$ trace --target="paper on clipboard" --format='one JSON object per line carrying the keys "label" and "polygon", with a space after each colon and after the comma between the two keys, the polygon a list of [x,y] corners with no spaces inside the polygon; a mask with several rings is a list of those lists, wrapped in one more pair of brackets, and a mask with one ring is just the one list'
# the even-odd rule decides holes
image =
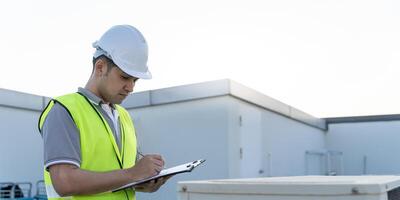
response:
{"label": "paper on clipboard", "polygon": [[190,172],[196,167],[206,161],[204,160],[206,159],[200,159],[194,161],[183,164],[177,166],[162,170],[158,175],[147,178],[142,180],[129,183],[114,190],[111,192],[114,192],[130,187],[144,183],[148,181],[154,180],[165,176],[178,174],[181,173]]}

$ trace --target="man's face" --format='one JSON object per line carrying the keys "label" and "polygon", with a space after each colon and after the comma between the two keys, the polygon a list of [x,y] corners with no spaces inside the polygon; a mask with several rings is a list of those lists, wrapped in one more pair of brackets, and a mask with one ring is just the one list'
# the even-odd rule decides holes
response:
{"label": "man's face", "polygon": [[114,104],[119,104],[132,92],[136,82],[139,78],[133,77],[123,72],[120,68],[116,67],[112,67],[108,72],[101,75],[100,79],[99,88],[99,92],[104,101]]}

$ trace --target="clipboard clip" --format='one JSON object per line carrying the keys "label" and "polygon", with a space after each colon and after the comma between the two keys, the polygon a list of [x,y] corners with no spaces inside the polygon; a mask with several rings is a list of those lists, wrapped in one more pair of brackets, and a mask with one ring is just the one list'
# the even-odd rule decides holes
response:
{"label": "clipboard clip", "polygon": [[192,169],[196,167],[207,160],[203,159],[199,159],[201,160],[196,160],[191,163],[185,167],[188,167],[186,168]]}

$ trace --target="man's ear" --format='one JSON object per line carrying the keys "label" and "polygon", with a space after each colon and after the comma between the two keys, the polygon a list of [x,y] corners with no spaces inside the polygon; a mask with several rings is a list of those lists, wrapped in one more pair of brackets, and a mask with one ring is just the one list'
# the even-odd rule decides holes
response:
{"label": "man's ear", "polygon": [[97,59],[94,65],[94,70],[95,76],[99,77],[105,75],[107,72],[107,62],[103,59],[99,58],[101,59]]}

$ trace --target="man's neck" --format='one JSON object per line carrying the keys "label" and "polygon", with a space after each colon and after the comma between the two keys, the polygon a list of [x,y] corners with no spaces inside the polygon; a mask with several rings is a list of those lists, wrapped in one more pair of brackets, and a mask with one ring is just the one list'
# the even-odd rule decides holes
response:
{"label": "man's neck", "polygon": [[102,98],[102,96],[95,85],[93,84],[89,81],[89,83],[88,81],[84,88],[88,90],[98,97],[102,100],[102,103],[107,104],[111,106],[112,105],[108,102],[103,99],[105,98]]}

